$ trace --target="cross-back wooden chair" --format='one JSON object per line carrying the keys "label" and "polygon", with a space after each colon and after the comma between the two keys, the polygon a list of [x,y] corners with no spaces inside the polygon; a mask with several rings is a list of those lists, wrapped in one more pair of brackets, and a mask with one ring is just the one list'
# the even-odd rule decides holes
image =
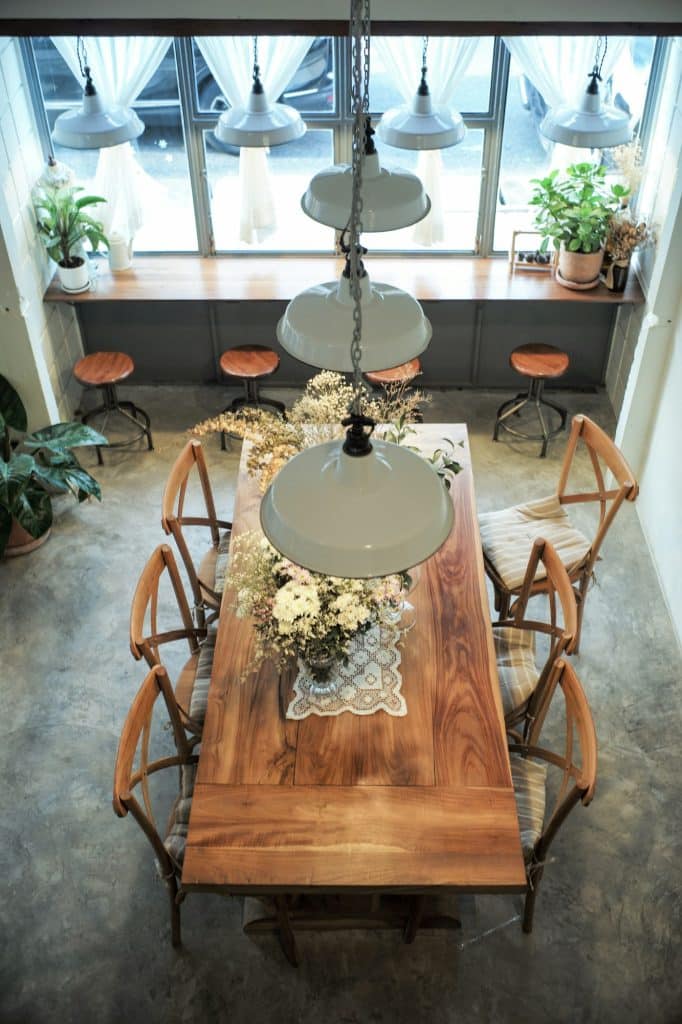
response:
{"label": "cross-back wooden chair", "polygon": [[[207,467],[201,443],[197,440],[190,440],[183,448],[172,467],[166,483],[162,499],[162,527],[167,535],[172,535],[188,575],[193,597],[197,625],[204,626],[208,617],[211,622],[219,613],[229,559],[229,546],[232,523],[226,520],[218,519]],[[211,544],[197,568],[189,550],[186,533],[186,527],[200,527],[210,530]],[[193,470],[197,472],[204,500],[206,514],[201,516],[184,515],[184,507],[188,484]]]}
{"label": "cross-back wooden chair", "polygon": [[[579,647],[586,596],[603,541],[623,502],[636,500],[638,488],[634,475],[620,451],[604,431],[585,415],[576,415],[573,421],[556,493],[550,496],[494,512],[484,513],[478,516],[486,571],[495,589],[495,607],[501,619],[508,618],[512,598],[520,593],[533,539],[543,537],[553,543],[570,576],[578,604],[578,626],[576,640],[576,652]],[[568,480],[579,440],[587,447],[595,477],[596,489],[592,491],[567,492]],[[599,519],[595,535],[590,539],[572,525],[565,506],[579,503],[599,503]],[[533,594],[546,590],[546,580],[540,567],[533,585]],[[602,463],[613,474],[618,486],[612,489],[606,487]]]}
{"label": "cross-back wooden chair", "polygon": [[[215,629],[195,626],[176,562],[170,546],[162,544],[155,549],[142,571],[133,596],[130,621],[130,649],[136,661],[144,658],[150,667],[161,665],[160,647],[180,640],[188,644],[189,658],[180,672],[175,688],[175,695],[181,719],[186,729],[197,736],[201,735],[207,705],[208,691],[215,647]],[[160,632],[158,626],[159,592],[162,579],[167,572],[180,615],[180,627]]]}
{"label": "cross-back wooden chair", "polygon": [[[569,576],[556,550],[549,541],[539,537],[533,544],[520,594],[513,607],[513,615],[509,618],[493,623],[493,637],[506,727],[509,731],[522,724],[523,735],[527,734],[543,701],[552,668],[557,658],[564,654],[573,654],[578,624],[577,602]],[[533,593],[535,579],[540,565],[543,569],[551,621],[547,622],[526,618],[528,602]],[[538,668],[535,658],[536,634],[545,634],[549,640],[548,655],[542,667]],[[561,610],[561,622],[557,613]]]}
{"label": "cross-back wooden chair", "polygon": [[[554,664],[544,696],[543,706],[531,728],[526,742],[509,744],[510,758],[527,879],[527,887],[522,925],[524,932],[531,933],[538,885],[543,875],[549,849],[560,827],[572,809],[580,802],[587,806],[593,798],[597,771],[597,741],[593,719],[585,693],[571,664],[562,658]],[[565,742],[563,750],[551,749],[539,746],[541,730],[552,695],[559,689],[563,694],[565,707]],[[548,767],[561,771],[561,780],[553,808],[547,813],[546,775]]]}
{"label": "cross-back wooden chair", "polygon": [[[156,664],[148,673],[131,705],[122,730],[114,769],[113,808],[120,818],[130,813],[143,830],[155,853],[159,873],[166,886],[170,900],[172,945],[179,946],[181,941],[179,904],[184,897],[180,882],[198,755],[194,753],[185,733],[170,681],[164,667]],[[150,776],[180,766],[180,786],[164,830],[160,832],[155,819],[149,783]],[[163,700],[175,743],[175,753],[150,760],[150,737],[156,702],[160,696]]]}

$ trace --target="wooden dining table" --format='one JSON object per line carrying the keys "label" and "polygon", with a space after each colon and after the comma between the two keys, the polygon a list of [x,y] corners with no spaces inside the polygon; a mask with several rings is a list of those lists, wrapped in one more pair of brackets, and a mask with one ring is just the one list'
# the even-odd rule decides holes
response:
{"label": "wooden dining table", "polygon": [[[223,596],[211,681],[182,874],[182,888],[250,894],[399,893],[524,892],[526,882],[495,661],[466,427],[462,424],[416,425],[414,443],[427,453],[452,438],[463,470],[451,482],[456,522],[441,550],[421,565],[417,585],[410,595],[416,622],[404,638],[401,655],[402,692],[407,705],[406,717],[393,717],[383,711],[364,717],[345,712],[337,717],[310,716],[298,722],[284,717],[292,692],[293,674],[277,672],[271,662],[243,677],[252,654],[253,632],[250,620],[237,618],[229,586]],[[260,530],[258,483],[246,473],[246,450],[242,452],[233,519],[233,537],[247,530]],[[361,522],[348,527],[361,533]]]}

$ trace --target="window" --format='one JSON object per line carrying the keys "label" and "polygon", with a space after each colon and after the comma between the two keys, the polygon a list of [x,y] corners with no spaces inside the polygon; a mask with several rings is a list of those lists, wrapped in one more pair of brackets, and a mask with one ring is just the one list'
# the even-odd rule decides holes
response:
{"label": "window", "polygon": [[[346,38],[315,37],[279,100],[297,108],[307,124],[307,134],[295,142],[271,149],[268,159],[270,187],[277,212],[277,227],[262,239],[256,230],[248,243],[240,239],[240,196],[249,183],[241,180],[239,153],[217,142],[212,129],[228,105],[195,40],[179,37],[170,46],[153,77],[133,105],[145,124],[145,133],[133,144],[143,177],[146,219],[134,241],[137,251],[197,251],[205,255],[228,253],[333,253],[334,232],[303,215],[299,201],[312,174],[326,166],[350,160],[352,122],[349,92],[350,43]],[[547,105],[500,39],[484,36],[468,51],[466,64],[451,101],[464,117],[467,132],[463,142],[440,153],[443,237],[428,244],[415,228],[370,235],[365,240],[373,253],[472,254],[486,255],[507,250],[514,229],[533,225],[528,206],[531,180],[561,160],[576,159],[577,150],[563,155],[538,130]],[[652,94],[665,43],[650,37],[629,37],[610,78],[601,89],[606,100],[629,110],[646,135],[647,97]],[[24,51],[45,138],[59,113],[79,103],[82,87],[48,37],[36,37]],[[371,58],[370,103],[374,124],[384,111],[404,100],[375,40]],[[98,152],[56,149],[56,157],[72,166],[85,185],[92,185],[97,170]],[[422,173],[425,155],[380,145],[382,161]],[[409,73],[416,89],[420,73],[420,60]]]}

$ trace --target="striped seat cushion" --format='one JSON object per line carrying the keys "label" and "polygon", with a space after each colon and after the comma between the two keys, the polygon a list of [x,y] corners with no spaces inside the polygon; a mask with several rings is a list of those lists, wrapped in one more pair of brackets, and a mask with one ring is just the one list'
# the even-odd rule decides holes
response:
{"label": "striped seat cushion", "polygon": [[506,627],[493,628],[493,635],[499,681],[504,713],[508,715],[523,704],[532,693],[537,685],[539,672],[535,662],[535,635],[532,630]]}
{"label": "striped seat cushion", "polygon": [[208,692],[215,650],[217,631],[217,624],[208,628],[207,636],[200,649],[196,672],[189,707],[189,715],[197,725],[203,726],[207,708]]}
{"label": "striped seat cushion", "polygon": [[[567,514],[556,494],[529,503],[479,515],[480,534],[484,552],[509,591],[517,590],[522,585],[533,544],[536,538],[544,538],[552,543],[569,573],[581,565],[591,547],[591,542],[579,531],[573,527]],[[535,579],[543,579],[546,575],[544,567],[540,561]]]}
{"label": "striped seat cushion", "polygon": [[225,586],[225,582],[229,565],[229,548],[231,536],[231,532],[227,530],[221,535],[215,566],[214,589],[216,593],[223,593]]}
{"label": "striped seat cushion", "polygon": [[164,846],[177,867],[181,868],[183,864],[197,765],[195,764],[181,765],[181,774],[180,791],[172,810]]}
{"label": "striped seat cushion", "polygon": [[514,789],[522,848],[526,860],[530,857],[536,842],[542,832],[544,820],[546,796],[546,764],[512,753],[510,757],[512,778]]}

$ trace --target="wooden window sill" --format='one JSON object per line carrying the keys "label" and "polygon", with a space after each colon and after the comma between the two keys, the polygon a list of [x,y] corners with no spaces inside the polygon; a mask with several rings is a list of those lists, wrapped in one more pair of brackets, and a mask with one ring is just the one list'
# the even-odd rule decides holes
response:
{"label": "wooden window sill", "polygon": [[[63,292],[55,275],[43,298],[50,302],[87,303],[106,301],[192,301],[205,302],[228,301],[288,301],[305,288],[339,278],[344,261],[330,257],[279,258],[172,256],[135,256],[133,268],[111,275],[105,258],[97,261],[98,273],[94,286],[86,292],[75,294]],[[644,303],[644,295],[634,273],[630,273],[626,291],[619,293],[610,291],[602,284],[588,291],[573,291],[558,284],[551,273],[511,270],[505,258],[414,258],[403,257],[367,258],[366,266],[373,279],[387,282],[404,289],[423,301],[552,301],[590,303],[639,304]]]}

